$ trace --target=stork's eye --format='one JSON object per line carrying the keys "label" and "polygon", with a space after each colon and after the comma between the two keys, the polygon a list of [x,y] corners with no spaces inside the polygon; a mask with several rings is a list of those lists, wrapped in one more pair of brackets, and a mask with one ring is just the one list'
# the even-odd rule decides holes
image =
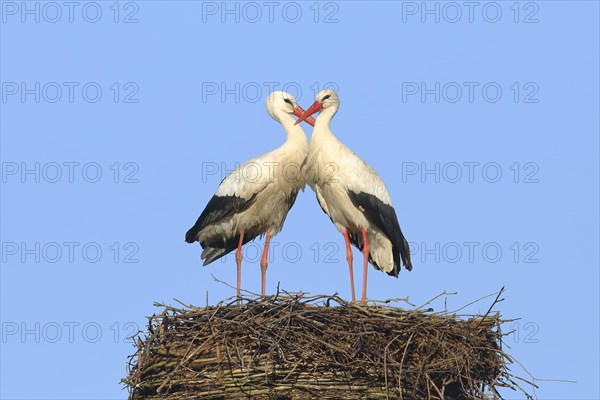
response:
{"label": "stork's eye", "polygon": [[330,93],[329,95],[324,96],[322,100],[322,102],[323,102],[330,98],[331,97]]}
{"label": "stork's eye", "polygon": [[293,106],[293,104],[291,100],[286,98],[287,99],[284,99],[285,102]]}

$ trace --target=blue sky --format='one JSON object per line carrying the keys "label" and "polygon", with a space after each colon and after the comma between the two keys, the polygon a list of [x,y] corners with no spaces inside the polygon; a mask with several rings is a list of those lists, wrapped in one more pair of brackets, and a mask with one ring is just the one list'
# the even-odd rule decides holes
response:
{"label": "blue sky", "polygon": [[[446,299],[451,310],[506,287],[505,300],[497,307],[506,318],[521,318],[510,325],[509,351],[537,378],[576,382],[539,381],[539,399],[599,399],[599,209],[599,50],[598,3],[593,1],[481,2],[309,2],[104,2],[49,3],[1,1],[1,51],[1,294],[2,348],[0,398],[126,399],[118,381],[125,375],[125,357],[134,351],[127,335],[145,327],[145,316],[159,311],[152,302],[174,303],[174,298],[193,304],[215,303],[235,293],[210,276],[235,284],[235,264],[233,256],[201,268],[200,247],[184,243],[184,235],[215,191],[223,175],[243,161],[281,145],[285,133],[266,113],[263,103],[270,90],[288,90],[307,108],[324,86],[338,89],[342,105],[331,126],[335,135],[376,169],[389,188],[404,232],[413,250],[413,271],[395,279],[370,268],[369,298],[408,297],[419,305],[445,291],[459,293]],[[266,291],[273,292],[279,282],[284,290],[350,295],[342,238],[318,206],[309,188],[299,196],[281,233],[274,238]],[[242,286],[254,292],[260,291],[259,253],[261,240],[246,246]],[[486,312],[490,299],[468,307],[467,312]]]}

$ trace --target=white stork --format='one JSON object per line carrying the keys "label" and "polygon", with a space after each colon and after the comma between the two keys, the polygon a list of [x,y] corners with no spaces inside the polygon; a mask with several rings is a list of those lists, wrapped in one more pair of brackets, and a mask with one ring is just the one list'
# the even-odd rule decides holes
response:
{"label": "white stork", "polygon": [[[300,169],[308,152],[308,140],[302,128],[295,124],[295,119],[292,115],[300,116],[305,112],[297,103],[293,96],[285,92],[277,91],[269,95],[266,102],[267,113],[282,125],[287,135],[285,143],[275,150],[243,163],[224,179],[194,225],[186,234],[185,240],[189,243],[199,242],[203,249],[201,257],[204,261],[203,265],[207,265],[237,248],[236,256],[237,270],[237,295],[240,296],[241,276],[242,246],[258,236],[266,235],[265,244],[260,263],[261,269],[261,295],[265,296],[266,274],[268,263],[268,250],[270,239],[281,230],[285,219],[296,199],[299,190],[305,188],[305,181]],[[307,123],[314,125],[315,119],[311,118]]]}
{"label": "white stork", "polygon": [[401,231],[389,192],[381,179],[371,167],[337,139],[330,130],[330,122],[340,106],[339,97],[335,91],[327,89],[318,93],[316,100],[312,106],[298,119],[297,124],[316,112],[321,111],[316,120],[309,146],[308,156],[303,171],[306,180],[315,192],[319,204],[345,238],[347,259],[349,267],[352,293],[352,300],[355,301],[351,243],[363,252],[364,260],[362,303],[366,303],[367,277],[368,262],[390,275],[397,277],[400,270],[401,260],[407,270],[412,269],[408,244]]}

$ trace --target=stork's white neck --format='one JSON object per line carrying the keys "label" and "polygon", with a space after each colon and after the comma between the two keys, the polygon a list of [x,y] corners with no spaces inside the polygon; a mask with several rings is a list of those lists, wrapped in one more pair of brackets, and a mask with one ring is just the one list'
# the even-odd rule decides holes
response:
{"label": "stork's white neck", "polygon": [[318,138],[333,136],[333,134],[330,129],[330,123],[337,110],[330,108],[324,108],[319,114],[316,119],[315,125],[313,131],[312,138]]}
{"label": "stork's white neck", "polygon": [[296,120],[292,115],[285,113],[280,114],[282,115],[278,115],[278,119],[287,134],[287,138],[286,143],[296,144],[297,145],[308,144],[308,140],[304,131],[300,125],[295,125]]}

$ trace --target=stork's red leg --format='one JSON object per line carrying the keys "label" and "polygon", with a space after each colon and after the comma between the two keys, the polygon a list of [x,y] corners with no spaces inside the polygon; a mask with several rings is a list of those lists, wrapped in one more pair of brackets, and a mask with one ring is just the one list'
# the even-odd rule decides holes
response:
{"label": "stork's red leg", "polygon": [[242,248],[244,233],[244,229],[242,229],[241,232],[239,241],[235,257],[237,266],[237,293],[238,301],[239,303],[241,288],[241,272],[242,252]]}
{"label": "stork's red leg", "polygon": [[349,238],[348,229],[346,228],[343,233],[345,241],[346,249],[346,256],[348,263],[349,267],[350,279],[352,299],[353,303],[355,300],[354,277],[353,276],[353,258],[352,251]]}
{"label": "stork's red leg", "polygon": [[363,288],[362,295],[361,304],[366,304],[367,298],[366,299],[367,285],[367,280],[368,264],[370,249],[370,247],[366,231],[364,227],[362,227],[361,230],[363,238],[363,247],[364,261],[363,284]]}
{"label": "stork's red leg", "polygon": [[265,297],[266,279],[266,271],[268,267],[268,249],[270,241],[271,235],[267,230],[264,248],[261,259],[260,263],[261,269],[261,297]]}

